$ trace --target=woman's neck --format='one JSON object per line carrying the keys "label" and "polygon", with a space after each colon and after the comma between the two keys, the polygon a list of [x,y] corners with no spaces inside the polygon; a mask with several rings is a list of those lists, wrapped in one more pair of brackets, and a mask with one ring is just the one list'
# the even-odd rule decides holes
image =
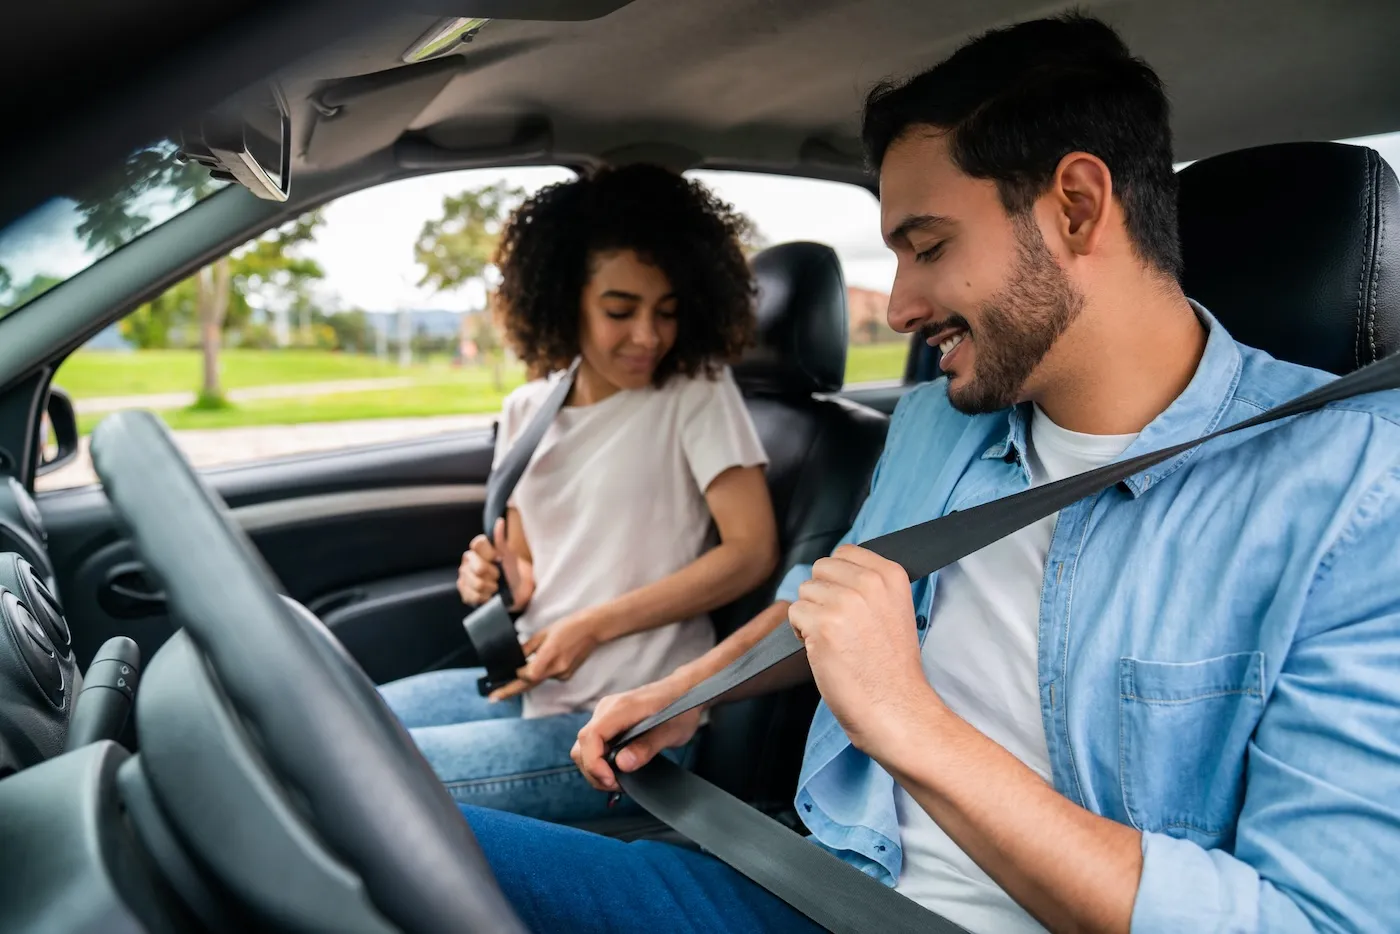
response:
{"label": "woman's neck", "polygon": [[606,379],[593,368],[585,358],[580,363],[569,398],[566,404],[570,406],[583,407],[599,403],[620,391],[618,387]]}

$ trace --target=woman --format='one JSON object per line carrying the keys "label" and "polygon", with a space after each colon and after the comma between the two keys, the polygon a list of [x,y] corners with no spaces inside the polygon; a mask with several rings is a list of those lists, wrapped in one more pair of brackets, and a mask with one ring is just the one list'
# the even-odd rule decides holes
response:
{"label": "woman", "polygon": [[554,820],[579,820],[606,814],[606,797],[590,788],[570,760],[570,747],[599,699],[661,678],[712,648],[715,633],[706,614],[764,582],[777,564],[776,526],[763,472],[766,456],[727,365],[752,337],[754,283],[739,244],[746,221],[700,186],[657,166],[633,165],[546,188],[519,207],[504,230],[496,263],[503,277],[496,298],[509,340],[537,378],[506,398],[498,434],[496,461],[510,448],[571,359],[582,357],[571,395],[537,449],[491,541],[479,535],[464,555],[457,585],[466,604],[481,604],[497,591],[500,565],[508,578],[528,661],[517,679],[483,700],[476,692],[480,669],[430,672],[387,685],[382,693],[457,800]]}

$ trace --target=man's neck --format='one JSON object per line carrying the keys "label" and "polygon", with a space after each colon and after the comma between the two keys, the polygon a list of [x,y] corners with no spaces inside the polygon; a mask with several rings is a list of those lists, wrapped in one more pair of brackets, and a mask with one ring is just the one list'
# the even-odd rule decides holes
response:
{"label": "man's neck", "polygon": [[1126,434],[1140,432],[1183,392],[1195,374],[1206,345],[1207,330],[1178,287],[1149,281],[1146,288],[1129,289],[1116,296],[1103,296],[1086,307],[1043,361],[1036,387],[1028,395],[1059,427],[1090,434]]}

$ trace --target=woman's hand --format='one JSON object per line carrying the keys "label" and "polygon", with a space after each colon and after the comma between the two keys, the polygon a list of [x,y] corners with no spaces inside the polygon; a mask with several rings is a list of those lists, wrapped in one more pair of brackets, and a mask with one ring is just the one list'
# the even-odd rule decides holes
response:
{"label": "woman's hand", "polygon": [[527,605],[535,588],[533,565],[518,553],[507,539],[505,519],[498,519],[493,537],[500,547],[493,546],[492,541],[483,534],[475,537],[461,559],[457,584],[458,592],[465,604],[475,606],[485,603],[498,591],[501,568],[504,568],[514,603],[510,610],[519,611]]}
{"label": "woman's hand", "polygon": [[602,635],[602,625],[596,611],[583,611],[566,617],[538,632],[528,639],[522,648],[527,660],[526,665],[517,670],[517,679],[493,692],[488,699],[494,701],[504,700],[522,693],[549,678],[566,681],[605,639]]}

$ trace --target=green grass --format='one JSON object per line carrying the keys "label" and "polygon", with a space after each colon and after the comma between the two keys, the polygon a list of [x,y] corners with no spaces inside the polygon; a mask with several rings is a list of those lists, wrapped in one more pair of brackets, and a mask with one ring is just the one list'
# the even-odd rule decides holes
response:
{"label": "green grass", "polygon": [[[102,351],[79,351],[67,359],[59,369],[54,382],[76,399],[163,393],[197,391],[202,381],[202,356],[199,350],[150,350],[126,352]],[[256,386],[400,376],[407,374],[392,361],[380,361],[377,357],[312,350],[263,351],[253,350],[229,350],[220,354],[223,390]],[[420,364],[408,370],[409,374],[440,368],[446,364]]]}
{"label": "green grass", "polygon": [[903,376],[910,345],[906,340],[895,342],[855,345],[848,349],[845,382],[849,384],[887,380],[900,380]]}
{"label": "green grass", "polygon": [[[499,411],[505,393],[495,391],[490,368],[453,369],[441,360],[404,369],[369,358],[310,351],[229,351],[222,355],[226,388],[379,377],[391,378],[414,377],[414,385],[374,390],[249,401],[162,411],[159,415],[174,429],[204,429],[446,415]],[[95,352],[75,355],[60,369],[58,382],[77,399],[192,390],[199,385],[200,362],[198,352],[153,351],[124,354]],[[852,346],[848,354],[847,383],[900,378],[908,345],[899,343]],[[87,435],[103,417],[101,413],[79,415],[80,432]],[[519,366],[507,368],[506,393],[524,380]],[[131,381],[118,381],[124,371]]]}

